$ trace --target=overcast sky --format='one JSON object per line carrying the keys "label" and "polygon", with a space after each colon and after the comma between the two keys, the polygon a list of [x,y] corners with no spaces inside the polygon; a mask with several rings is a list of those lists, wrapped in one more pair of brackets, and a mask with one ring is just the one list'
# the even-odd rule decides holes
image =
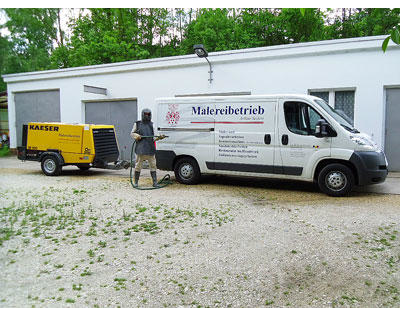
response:
{"label": "overcast sky", "polygon": [[[0,11],[0,25],[4,24],[6,21],[5,15],[3,11]],[[0,34],[4,36],[9,34],[8,30],[3,28],[0,28]]]}

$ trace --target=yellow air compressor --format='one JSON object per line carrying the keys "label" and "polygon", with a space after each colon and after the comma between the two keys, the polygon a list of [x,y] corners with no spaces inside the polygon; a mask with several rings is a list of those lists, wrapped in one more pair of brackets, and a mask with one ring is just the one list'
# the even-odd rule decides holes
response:
{"label": "yellow air compressor", "polygon": [[32,122],[22,126],[22,146],[17,148],[18,154],[18,159],[41,162],[42,171],[49,176],[55,176],[60,174],[63,166],[74,165],[83,170],[87,170],[90,168],[98,168],[119,170],[123,168],[128,169],[131,164],[126,161],[118,160],[119,154],[118,143],[115,134],[114,125],[73,124],[57,123],[38,123]]}

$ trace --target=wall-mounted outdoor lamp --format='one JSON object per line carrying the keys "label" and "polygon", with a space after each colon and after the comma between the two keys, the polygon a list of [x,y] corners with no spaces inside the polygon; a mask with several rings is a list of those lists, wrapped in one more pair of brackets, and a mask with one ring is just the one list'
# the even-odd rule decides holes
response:
{"label": "wall-mounted outdoor lamp", "polygon": [[198,44],[193,46],[194,51],[197,55],[197,56],[201,58],[205,58],[207,61],[209,65],[209,72],[210,76],[208,80],[210,83],[211,84],[213,79],[212,76],[213,71],[212,70],[212,66],[210,62],[207,57],[208,57],[208,53],[202,44]]}

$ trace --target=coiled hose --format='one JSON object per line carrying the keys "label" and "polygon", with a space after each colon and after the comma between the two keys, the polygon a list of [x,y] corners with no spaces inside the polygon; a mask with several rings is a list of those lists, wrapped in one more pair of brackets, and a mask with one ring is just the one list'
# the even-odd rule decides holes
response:
{"label": "coiled hose", "polygon": [[[138,190],[150,190],[159,189],[167,186],[173,183],[170,179],[170,175],[168,174],[163,177],[159,182],[158,180],[158,187],[143,187],[135,186],[133,182],[133,170],[134,168],[133,157],[136,146],[136,140],[134,140],[134,141],[131,148],[130,165],[130,182],[133,188],[137,189]],[[141,138],[145,138],[152,137],[153,139],[153,136],[141,136]]]}

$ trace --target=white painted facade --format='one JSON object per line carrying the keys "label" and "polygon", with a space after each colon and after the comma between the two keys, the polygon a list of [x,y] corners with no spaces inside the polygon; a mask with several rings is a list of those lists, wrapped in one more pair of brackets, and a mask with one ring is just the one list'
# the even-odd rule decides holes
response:
{"label": "white painted facade", "polygon": [[[350,89],[355,91],[354,119],[356,128],[370,135],[383,148],[385,129],[385,87],[400,87],[400,47],[391,42],[385,54],[380,49],[385,36],[370,37],[324,41],[210,53],[208,57],[213,66],[213,82],[209,83],[209,67],[206,61],[194,55],[179,56],[57,70],[7,75],[3,76],[8,85],[9,107],[9,119],[11,147],[16,148],[15,112],[14,93],[18,92],[56,89],[60,89],[60,113],[62,122],[71,123],[85,123],[85,101],[92,100],[137,99],[139,113],[144,106],[156,110],[155,99],[161,97],[172,97],[176,95],[234,92],[249,92],[253,95],[262,94],[308,94],[310,90],[343,90]],[[107,88],[107,95],[95,94],[84,92],[84,85]]]}

